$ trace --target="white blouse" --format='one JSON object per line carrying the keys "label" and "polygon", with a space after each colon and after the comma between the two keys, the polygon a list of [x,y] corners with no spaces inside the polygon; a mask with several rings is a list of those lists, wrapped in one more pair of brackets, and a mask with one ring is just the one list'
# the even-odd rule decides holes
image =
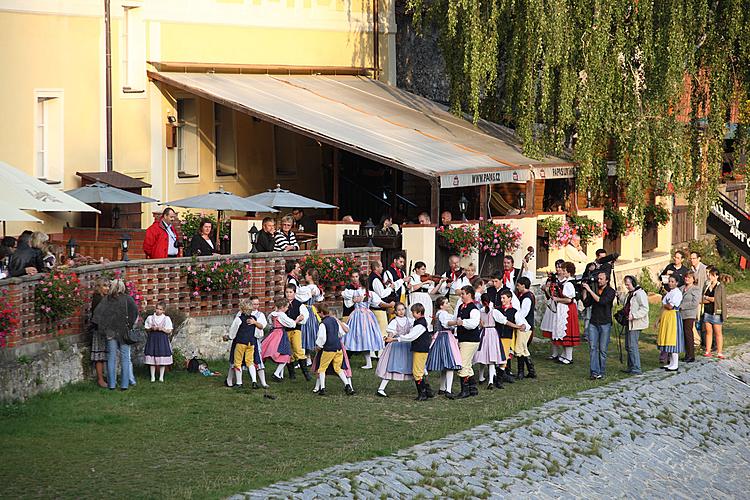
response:
{"label": "white blouse", "polygon": [[679,288],[675,288],[671,290],[664,296],[662,301],[664,305],[669,304],[675,308],[679,307],[682,301],[683,295]]}

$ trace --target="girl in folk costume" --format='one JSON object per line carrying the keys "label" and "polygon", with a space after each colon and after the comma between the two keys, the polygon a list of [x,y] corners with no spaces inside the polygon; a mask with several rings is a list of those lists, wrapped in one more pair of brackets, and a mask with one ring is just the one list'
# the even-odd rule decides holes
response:
{"label": "girl in folk costume", "polygon": [[433,342],[430,348],[426,364],[426,370],[441,372],[441,382],[438,394],[444,395],[449,399],[454,399],[452,392],[452,385],[454,372],[461,369],[461,354],[457,340],[454,333],[454,327],[449,324],[454,318],[449,300],[445,296],[437,297],[435,305],[437,309],[436,318],[436,332],[433,336]]}
{"label": "girl in folk costume", "polygon": [[[552,298],[561,296],[561,286],[562,267],[566,261],[559,259],[555,263],[555,274],[550,273],[548,279],[542,287],[546,300],[543,317],[540,326],[543,337],[551,339],[552,333],[555,329],[557,305]],[[557,361],[559,350],[557,345],[551,343],[551,354],[548,359]]]}
{"label": "girl in folk costume", "polygon": [[402,303],[397,303],[395,309],[395,317],[389,324],[387,330],[388,336],[385,347],[382,352],[376,368],[376,374],[382,381],[375,395],[382,397],[387,397],[385,389],[390,380],[403,381],[412,379],[412,357],[411,347],[408,343],[398,342],[388,342],[388,339],[397,339],[408,334],[411,328],[410,320],[406,315],[406,306]]}
{"label": "girl in folk costume", "polygon": [[663,308],[659,323],[659,331],[657,337],[657,346],[662,353],[667,353],[669,357],[669,364],[663,367],[666,371],[677,371],[678,365],[679,353],[684,352],[685,348],[685,342],[683,332],[683,324],[681,315],[679,309],[682,302],[683,296],[678,284],[677,275],[671,275],[668,279],[668,285],[669,290],[662,300]]}
{"label": "girl in folk costume", "polygon": [[490,299],[488,294],[484,293],[481,297],[480,324],[482,326],[481,345],[474,357],[473,362],[481,365],[479,372],[479,381],[484,382],[484,365],[488,366],[488,390],[494,387],[502,389],[502,381],[500,377],[496,378],[496,364],[506,365],[507,355],[502,346],[495,322],[493,314],[495,308]]}
{"label": "girl in folk costume", "polygon": [[301,326],[309,320],[310,312],[305,305],[296,298],[297,287],[291,283],[286,285],[285,292],[285,296],[289,304],[287,315],[295,320],[296,324],[291,327],[287,327],[287,333],[291,348],[291,359],[288,365],[290,379],[295,379],[295,365],[299,366],[306,380],[312,380],[307,368],[307,357],[302,342],[302,333]]}
{"label": "girl in folk costume", "polygon": [[349,282],[341,293],[343,301],[343,308],[342,321],[347,322],[350,315],[354,310],[355,306],[355,297],[359,297],[359,301],[361,301],[361,297],[365,295],[366,289],[361,286],[360,281],[360,274],[358,270],[351,271],[351,273]]}
{"label": "girl in folk costume", "polygon": [[316,346],[321,352],[319,365],[317,370],[318,378],[318,395],[322,396],[326,395],[325,388],[326,371],[330,366],[344,384],[345,391],[347,395],[353,395],[354,391],[351,384],[351,378],[347,376],[342,366],[344,360],[341,339],[348,330],[348,325],[329,315],[328,309],[323,305],[318,308],[322,318],[316,340]]}
{"label": "girl in folk costume", "polygon": [[144,364],[150,365],[151,382],[155,382],[155,373],[158,365],[159,370],[159,382],[164,382],[164,374],[166,365],[171,365],[173,362],[172,351],[168,335],[172,332],[173,328],[171,318],[165,314],[166,304],[158,301],[154,313],[146,318],[144,328],[148,333],[148,337],[144,351]]}
{"label": "girl in folk costume", "polygon": [[307,320],[301,325],[302,339],[302,347],[306,353],[306,364],[308,367],[311,363],[309,352],[310,353],[315,351],[318,328],[320,321],[316,308],[315,303],[323,301],[324,297],[323,290],[316,284],[319,278],[318,271],[312,268],[307,268],[304,274],[305,280],[305,284],[297,288],[296,295],[296,299],[305,305],[309,313]]}
{"label": "girl in folk costume", "polygon": [[[349,352],[365,352],[365,364],[362,369],[372,369],[371,359],[376,352],[384,348],[383,333],[387,327],[387,321],[382,331],[380,323],[385,317],[385,310],[378,307],[381,303],[379,293],[366,289],[360,302],[355,303],[355,307],[348,320],[349,331],[344,338],[344,344]],[[368,285],[372,288],[374,271],[367,280]],[[376,276],[376,283],[381,279]],[[364,276],[360,279],[364,283]]]}
{"label": "girl in folk costume", "polygon": [[575,275],[575,265],[571,262],[565,262],[561,269],[562,273],[561,288],[560,296],[552,297],[557,306],[556,315],[555,327],[552,333],[552,342],[558,349],[558,353],[557,361],[566,365],[572,362],[573,347],[580,345],[580,329],[577,305],[575,300],[576,292],[573,284],[569,279]]}
{"label": "girl in folk costume", "polygon": [[[426,264],[420,261],[415,264],[413,273],[411,274],[408,285],[410,304],[421,303],[425,309],[425,313],[424,317],[428,324],[428,328],[431,332],[433,328],[433,303],[431,295],[437,293],[445,280],[445,278],[440,279],[437,283],[432,280],[422,280],[427,276],[426,271]],[[406,315],[412,320],[410,308]]]}
{"label": "girl in folk costume", "polygon": [[426,378],[427,372],[425,367],[430,345],[431,337],[430,333],[427,328],[427,323],[423,316],[424,308],[421,304],[413,304],[411,308],[414,323],[409,332],[397,338],[391,337],[387,338],[387,343],[399,342],[397,343],[407,342],[411,344],[410,348],[412,355],[412,375],[415,381],[418,394],[416,400],[423,401],[434,396],[430,388]]}
{"label": "girl in folk costume", "polygon": [[269,314],[269,318],[272,329],[269,335],[263,339],[261,347],[261,358],[264,362],[268,359],[271,359],[278,364],[276,370],[272,376],[273,380],[279,382],[283,381],[284,368],[291,359],[292,351],[287,332],[287,328],[294,328],[297,324],[296,320],[291,318],[286,314],[289,308],[289,301],[285,299],[278,299],[275,303],[275,310]]}
{"label": "girl in folk costume", "polygon": [[242,387],[242,373],[243,365],[247,366],[251,378],[253,390],[258,388],[257,379],[259,373],[262,387],[268,387],[265,381],[265,376],[259,350],[260,346],[259,341],[264,335],[264,329],[267,324],[266,318],[259,310],[259,299],[256,295],[240,302],[240,310],[231,324],[228,334],[223,337],[225,341],[232,340],[230,351],[230,367],[227,377],[226,386]]}

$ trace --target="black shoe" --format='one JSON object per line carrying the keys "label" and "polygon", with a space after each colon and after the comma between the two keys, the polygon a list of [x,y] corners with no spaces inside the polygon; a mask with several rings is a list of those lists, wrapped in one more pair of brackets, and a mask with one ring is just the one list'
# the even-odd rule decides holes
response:
{"label": "black shoe", "polygon": [[526,367],[528,372],[527,377],[532,379],[536,379],[538,377],[537,376],[534,365],[530,357],[525,357],[524,360]]}
{"label": "black shoe", "polygon": [[514,375],[512,371],[512,358],[510,361],[509,359],[506,365],[505,371],[509,377],[514,377]]}
{"label": "black shoe", "polygon": [[487,390],[493,390],[494,388],[494,387],[493,383],[488,383],[486,389]]}
{"label": "black shoe", "polygon": [[438,391],[438,395],[444,395],[448,392],[442,389]]}
{"label": "black shoe", "polygon": [[348,395],[354,395],[355,393],[355,392],[351,385],[347,384],[346,383],[344,390],[345,388],[345,393]]}
{"label": "black shoe", "polygon": [[501,377],[497,376],[496,375],[494,382],[494,387],[497,389],[503,389],[502,381]]}
{"label": "black shoe", "polygon": [[254,382],[252,384],[252,389],[255,390],[259,389],[258,383]]}
{"label": "black shoe", "polygon": [[296,379],[296,375],[294,366],[292,363],[288,363],[287,366],[289,374],[289,378],[290,380],[294,380]]}
{"label": "black shoe", "polygon": [[627,369],[623,369],[625,370],[620,370],[621,373],[628,374],[632,374],[631,370]]}
{"label": "black shoe", "polygon": [[378,390],[377,389],[376,394],[375,392],[376,396],[384,398],[387,398],[388,396],[384,391]]}
{"label": "black shoe", "polygon": [[470,396],[476,396],[479,394],[476,380],[473,376],[469,378],[468,384],[468,388]]}
{"label": "black shoe", "polygon": [[420,380],[422,381],[415,381],[415,383],[417,387],[417,396],[414,400],[420,401],[424,401],[428,399],[426,392],[424,380]]}
{"label": "black shoe", "polygon": [[508,375],[507,371],[503,370],[500,370],[498,376],[503,382],[510,383],[514,383],[515,379],[512,377]]}
{"label": "black shoe", "polygon": [[233,387],[233,389],[241,389],[243,386],[243,384],[235,384]]}
{"label": "black shoe", "polygon": [[515,359],[517,359],[517,363],[518,367],[516,377],[514,377],[518,380],[523,380],[525,376],[524,373],[524,358],[525,357],[519,356]]}
{"label": "black shoe", "polygon": [[326,394],[325,388],[321,389],[316,393],[320,396],[325,396]]}
{"label": "black shoe", "polygon": [[312,378],[307,368],[306,361],[306,359],[303,359],[299,361],[298,365],[306,381],[310,381]]}
{"label": "black shoe", "polygon": [[678,370],[678,368],[665,368],[664,367],[665,371],[672,372],[677,372]]}
{"label": "black shoe", "polygon": [[463,378],[461,378],[460,381],[461,387],[461,391],[456,395],[456,399],[462,399],[470,397],[471,395],[469,391],[468,382]]}
{"label": "black shoe", "polygon": [[685,363],[691,363],[695,362],[695,358],[694,357],[690,357],[690,358],[683,359]]}
{"label": "black shoe", "polygon": [[275,372],[271,377],[272,381],[279,382],[283,382],[283,378],[276,376]]}
{"label": "black shoe", "polygon": [[455,397],[451,392],[443,391],[445,398],[450,400],[454,400],[455,398]]}

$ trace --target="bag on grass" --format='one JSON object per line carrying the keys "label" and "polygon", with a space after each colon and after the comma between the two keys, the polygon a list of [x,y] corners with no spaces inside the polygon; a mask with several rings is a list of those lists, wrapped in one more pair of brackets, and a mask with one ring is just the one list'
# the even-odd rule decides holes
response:
{"label": "bag on grass", "polygon": [[200,369],[201,364],[208,364],[204,360],[194,357],[187,361],[186,367],[188,372],[193,373],[198,373]]}

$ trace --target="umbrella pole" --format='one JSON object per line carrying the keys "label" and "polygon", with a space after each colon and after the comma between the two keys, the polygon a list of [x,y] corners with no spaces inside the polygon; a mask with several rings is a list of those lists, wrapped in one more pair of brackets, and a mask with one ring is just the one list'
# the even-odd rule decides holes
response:
{"label": "umbrella pole", "polygon": [[217,219],[216,240],[216,246],[215,250],[219,253],[220,253],[220,236],[221,226],[223,211],[219,210],[218,212]]}
{"label": "umbrella pole", "polygon": [[6,235],[6,221],[3,221],[2,226],[3,224],[3,237],[7,236]]}
{"label": "umbrella pole", "polygon": [[99,227],[99,221],[100,215],[98,212],[96,216],[95,229],[95,241],[98,241]]}

